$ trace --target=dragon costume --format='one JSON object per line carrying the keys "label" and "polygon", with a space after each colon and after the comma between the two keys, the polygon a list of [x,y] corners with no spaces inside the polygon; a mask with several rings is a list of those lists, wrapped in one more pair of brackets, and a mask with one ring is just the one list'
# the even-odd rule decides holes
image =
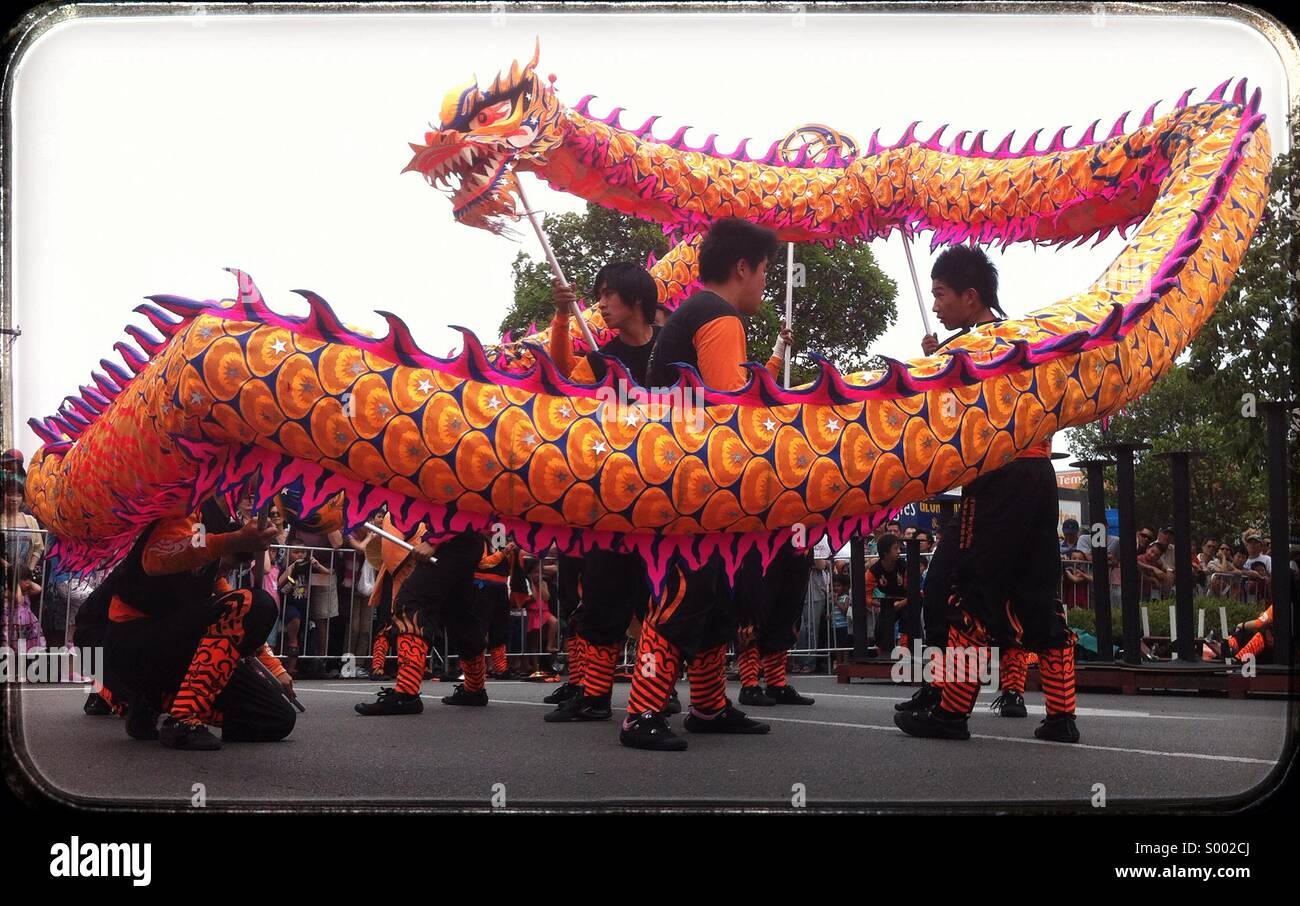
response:
{"label": "dragon costume", "polygon": [[[1131,132],[1122,116],[1101,140],[1094,124],[1068,148],[1062,130],[1041,150],[1034,135],[1016,151],[1009,136],[988,151],[982,133],[917,139],[914,124],[887,147],[874,135],[859,155],[802,166],[772,150],[763,157],[684,144],[685,127],[666,140],[653,136],[654,117],[634,130],[620,126],[618,108],[602,119],[589,117],[590,97],[568,109],[536,71],[537,56],[481,89],[475,84],[453,91],[407,168],[452,188],[453,214],[462,223],[497,230],[516,215],[516,172],[529,170],[557,189],[654,221],[689,239],[719,216],[736,215],[770,227],[790,241],[863,241],[903,232],[933,231],[933,242],[1065,244],[1133,229],[1124,248],[1093,284],[1024,316],[969,331],[935,356],[888,362],[883,370],[843,375],[823,360],[816,381],[786,390],[755,364],[749,384],[731,393],[703,386],[694,370],[684,370],[672,398],[704,403],[698,418],[656,419],[653,405],[601,410],[627,375],[613,360],[601,385],[568,381],[541,349],[485,347],[466,329],[461,353],[443,358],[422,351],[398,316],[384,311],[389,333],[380,339],[345,327],[317,294],[303,291],[311,312],[302,318],[276,313],[242,272],[235,300],[204,302],[162,295],[139,307],[159,334],[128,326],[137,347],[119,342],[126,369],[110,362],[53,416],[29,422],[46,443],[31,463],[26,493],[33,512],[57,535],[58,554],[75,569],[117,558],[143,526],[160,516],[183,514],[205,495],[254,477],[261,497],[301,480],[305,512],[344,490],[349,525],[387,503],[399,527],[486,528],[499,521],[528,549],[605,547],[640,553],[657,583],[675,556],[694,566],[718,551],[730,574],[755,544],[766,562],[799,524],[837,546],[890,511],[998,468],[1055,432],[1108,416],[1149,390],[1211,316],[1243,258],[1269,193],[1270,145],[1257,91],[1226,82],[1195,104],[1189,91],[1162,117],[1153,104]],[[692,282],[692,244],[654,266],[662,298],[679,298]]]}

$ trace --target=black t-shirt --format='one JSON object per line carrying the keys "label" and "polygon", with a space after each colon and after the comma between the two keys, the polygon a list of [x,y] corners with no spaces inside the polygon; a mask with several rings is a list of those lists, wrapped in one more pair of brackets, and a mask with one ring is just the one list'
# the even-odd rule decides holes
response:
{"label": "black t-shirt", "polygon": [[968,333],[973,327],[980,326],[987,324],[994,324],[999,323],[1006,319],[998,317],[994,317],[993,319],[962,328],[962,329],[940,342],[938,348],[942,348],[954,340]]}
{"label": "black t-shirt", "polygon": [[[599,348],[600,353],[617,359],[627,368],[633,379],[643,386],[647,385],[647,374],[651,356],[662,330],[659,325],[654,325],[651,340],[640,346],[629,345],[619,335]],[[608,365],[597,357],[592,356],[588,360],[595,379],[599,381],[604,379]]]}
{"label": "black t-shirt", "polygon": [[887,572],[879,559],[868,568],[876,580],[876,588],[888,599],[896,601],[906,598],[907,593],[905,584],[906,568],[906,562],[901,557],[896,561],[893,572]]}
{"label": "black t-shirt", "polygon": [[658,335],[649,362],[647,378],[651,387],[665,387],[674,384],[677,375],[672,367],[675,363],[683,363],[698,367],[699,363],[694,342],[695,333],[706,324],[721,317],[736,316],[737,312],[727,301],[717,294],[707,290],[700,290],[688,297],[669,318]]}

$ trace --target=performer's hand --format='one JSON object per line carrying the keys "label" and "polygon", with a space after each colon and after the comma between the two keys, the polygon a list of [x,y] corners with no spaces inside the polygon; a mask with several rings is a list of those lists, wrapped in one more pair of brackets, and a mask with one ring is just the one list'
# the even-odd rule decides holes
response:
{"label": "performer's hand", "polygon": [[291,699],[297,698],[294,692],[292,677],[286,670],[277,677],[283,688],[284,693]]}
{"label": "performer's hand", "polygon": [[790,327],[784,326],[779,333],[775,342],[773,349],[772,356],[778,358],[783,358],[787,349],[794,349],[794,336]]}
{"label": "performer's hand", "polygon": [[552,277],[553,301],[558,315],[567,316],[572,315],[576,305],[577,297],[573,290],[558,277]]}
{"label": "performer's hand", "polygon": [[271,524],[261,528],[254,522],[250,522],[232,534],[233,551],[243,554],[254,554],[267,550],[271,544],[275,543],[279,534],[279,529]]}
{"label": "performer's hand", "polygon": [[740,647],[744,647],[753,642],[755,635],[755,631],[752,625],[738,627],[737,636]]}
{"label": "performer's hand", "polygon": [[935,354],[939,347],[939,342],[936,334],[926,334],[923,338],[921,343],[924,355],[929,356]]}
{"label": "performer's hand", "polygon": [[413,546],[412,554],[420,559],[429,560],[433,558],[435,553],[435,548],[426,542],[422,541]]}

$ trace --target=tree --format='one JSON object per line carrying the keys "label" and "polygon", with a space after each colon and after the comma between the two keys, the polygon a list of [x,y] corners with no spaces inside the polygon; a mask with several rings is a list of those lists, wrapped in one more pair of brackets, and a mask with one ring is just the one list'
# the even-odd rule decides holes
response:
{"label": "tree", "polygon": [[[670,249],[670,242],[658,225],[589,203],[584,214],[567,213],[543,217],[543,228],[550,241],[557,260],[566,277],[588,304],[595,302],[591,297],[592,284],[599,269],[610,260],[626,260],[645,263],[653,252],[657,259]],[[554,313],[551,292],[551,273],[547,260],[537,260],[520,250],[513,263],[515,293],[513,304],[500,325],[501,332],[513,331],[518,338],[532,324],[542,327],[549,323]]]}
{"label": "tree", "polygon": [[[818,244],[800,244],[795,247],[795,265],[804,265],[805,285],[794,289],[794,331],[800,354],[792,358],[791,385],[812,381],[818,372],[806,352],[813,352],[831,361],[842,374],[860,371],[877,366],[868,348],[897,320],[897,284],[881,270],[866,243],[855,246],[841,241],[831,248]],[[759,316],[750,320],[747,331],[751,359],[763,361],[771,350],[784,318],[786,258],[783,250],[769,270],[766,295],[774,304],[764,307]]]}
{"label": "tree", "polygon": [[[1193,341],[1183,364],[1176,365],[1143,397],[1111,420],[1105,432],[1097,422],[1070,432],[1070,450],[1086,458],[1098,455],[1105,444],[1120,441],[1151,443],[1153,452],[1194,449],[1206,454],[1193,462],[1193,536],[1239,537],[1244,526],[1265,524],[1268,492],[1266,419],[1259,402],[1295,398],[1294,379],[1300,347],[1294,310],[1300,278],[1300,121],[1300,108],[1289,117],[1290,150],[1274,160],[1268,205],[1236,276],[1212,316]],[[1138,520],[1151,524],[1171,522],[1172,505],[1168,464],[1146,453],[1134,469]],[[1291,476],[1300,474],[1300,442],[1294,421],[1290,431]],[[1292,514],[1300,510],[1300,482],[1290,481]]]}
{"label": "tree", "polygon": [[[868,246],[839,243],[833,248],[809,243],[796,246],[796,263],[804,265],[804,286],[795,289],[795,331],[800,351],[812,351],[829,359],[843,372],[860,371],[870,366],[869,346],[896,320],[896,284],[880,270]],[[589,203],[586,213],[544,217],[543,225],[563,272],[590,303],[593,280],[601,265],[613,259],[646,262],[651,253],[660,258],[671,246],[659,226]],[[541,328],[552,318],[551,276],[548,264],[520,252],[513,264],[515,288],[514,304],[501,323],[501,331],[525,332],[531,322]],[[749,322],[747,330],[750,358],[763,361],[772,347],[784,316],[785,250],[768,270],[767,298],[773,302]],[[811,381],[817,372],[807,355],[797,355],[792,362],[791,383]]]}
{"label": "tree", "polygon": [[[1172,481],[1168,462],[1154,454],[1191,449],[1204,455],[1192,458],[1192,533],[1198,544],[1208,537],[1240,540],[1240,532],[1249,525],[1261,526],[1267,509],[1267,480],[1263,444],[1239,453],[1235,439],[1240,394],[1196,380],[1190,368],[1186,365],[1173,367],[1149,392],[1111,420],[1105,432],[1098,421],[1070,433],[1071,451],[1085,458],[1105,458],[1104,446],[1117,442],[1149,443],[1152,449],[1137,455],[1135,469],[1136,517],[1139,523],[1158,528],[1172,523]],[[1107,484],[1108,501],[1114,506],[1117,490],[1110,475]]]}

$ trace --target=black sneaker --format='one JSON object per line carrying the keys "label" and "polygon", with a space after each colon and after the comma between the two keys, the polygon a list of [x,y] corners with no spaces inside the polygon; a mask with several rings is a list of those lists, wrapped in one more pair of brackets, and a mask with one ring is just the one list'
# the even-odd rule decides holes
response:
{"label": "black sneaker", "polygon": [[111,706],[98,694],[92,693],[88,697],[83,706],[84,713],[89,716],[107,716],[113,713]]}
{"label": "black sneaker", "polygon": [[158,719],[161,713],[150,706],[141,697],[133,697],[129,703],[126,715],[126,732],[132,739],[141,740],[152,740],[159,739]]}
{"label": "black sneaker", "polygon": [[222,742],[209,729],[205,724],[195,721],[180,721],[169,715],[163,722],[161,727],[157,732],[157,738],[163,746],[175,749],[206,751],[222,749]]}
{"label": "black sneaker", "polygon": [[543,702],[550,704],[560,704],[573,699],[581,697],[583,691],[580,685],[572,683],[566,681],[549,694],[543,698]]}
{"label": "black sneaker", "polygon": [[789,684],[781,686],[766,686],[765,695],[777,705],[813,705],[816,699],[801,695]]}
{"label": "black sneaker", "polygon": [[372,702],[362,702],[354,705],[354,710],[359,714],[366,716],[376,716],[406,714],[418,714],[423,712],[423,704],[419,695],[398,692],[393,687],[383,687],[379,690],[376,700]]}
{"label": "black sneaker", "polygon": [[922,684],[908,701],[895,703],[895,710],[899,712],[911,712],[928,711],[938,707],[942,699],[942,692],[938,687],[928,684]]}
{"label": "black sneaker", "polygon": [[733,707],[729,701],[723,710],[710,719],[701,718],[693,712],[687,715],[683,725],[687,731],[697,733],[716,733],[756,735],[768,733],[771,729],[770,725],[750,719],[742,712]]}
{"label": "black sneaker", "polygon": [[990,709],[998,713],[1003,717],[1014,718],[1022,718],[1027,716],[1027,710],[1022,693],[1010,690],[1004,690],[996,697],[990,705]]}
{"label": "black sneaker", "polygon": [[674,688],[662,714],[666,716],[676,715],[682,712],[682,706],[679,698],[676,689]]}
{"label": "black sneaker", "polygon": [[757,706],[764,707],[775,706],[776,702],[766,694],[760,686],[748,686],[742,688],[739,697],[739,703],[749,706]]}
{"label": "black sneaker", "polygon": [[659,751],[681,751],[687,749],[687,742],[673,733],[662,715],[647,711],[628,720],[621,729],[619,740],[625,746],[635,748]]}
{"label": "black sneaker", "polygon": [[950,715],[940,709],[919,711],[900,711],[895,714],[894,721],[899,728],[909,735],[927,738],[966,740],[970,738],[966,716]]}
{"label": "black sneaker", "polygon": [[488,705],[488,696],[486,690],[481,690],[477,692],[470,692],[465,690],[463,682],[455,686],[452,694],[441,699],[443,705],[467,706],[480,707]]}
{"label": "black sneaker", "polygon": [[1074,714],[1068,715],[1058,715],[1045,718],[1035,730],[1034,734],[1036,738],[1043,740],[1067,743],[1077,743],[1080,739]]}
{"label": "black sneaker", "polygon": [[610,696],[592,697],[580,695],[560,704],[555,710],[544,715],[545,722],[585,722],[609,720],[612,716],[610,704]]}

